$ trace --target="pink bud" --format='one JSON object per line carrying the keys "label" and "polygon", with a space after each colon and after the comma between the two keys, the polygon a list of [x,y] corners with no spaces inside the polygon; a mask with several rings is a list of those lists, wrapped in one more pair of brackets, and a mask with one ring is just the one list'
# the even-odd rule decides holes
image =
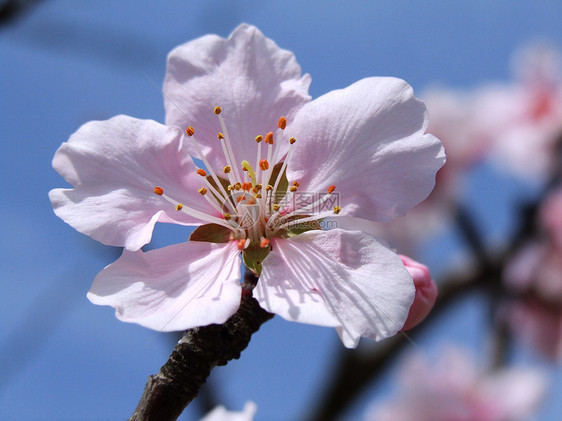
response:
{"label": "pink bud", "polygon": [[416,291],[414,301],[410,309],[407,319],[402,330],[408,330],[414,327],[423,321],[433,307],[437,297],[438,291],[436,283],[432,279],[428,267],[404,255],[400,255],[401,260],[413,279]]}

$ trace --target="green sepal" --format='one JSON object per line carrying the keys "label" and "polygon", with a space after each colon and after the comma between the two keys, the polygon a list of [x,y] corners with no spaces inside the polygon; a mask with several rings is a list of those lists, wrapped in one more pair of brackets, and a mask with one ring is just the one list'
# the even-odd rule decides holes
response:
{"label": "green sepal", "polygon": [[[274,197],[274,203],[278,203],[281,198],[284,197],[287,191],[289,184],[286,174],[286,168],[281,175],[281,178],[275,193],[277,197]],[[276,164],[273,169],[268,183],[269,185],[274,186],[276,181],[279,176],[279,173],[283,164],[281,161],[280,163]]]}
{"label": "green sepal", "polygon": [[215,243],[226,243],[232,241],[231,230],[223,226],[216,224],[211,223],[200,226],[190,235],[190,241],[199,241]]}
{"label": "green sepal", "polygon": [[243,258],[245,266],[249,269],[255,274],[259,277],[261,273],[262,265],[263,261],[270,251],[270,246],[263,248],[258,244],[250,244],[243,252]]}
{"label": "green sepal", "polygon": [[296,215],[288,220],[294,223],[289,230],[286,230],[286,237],[293,237],[308,231],[315,230],[323,230],[318,220],[307,221],[301,224],[297,223],[298,219],[303,219],[307,215],[299,216],[301,215]]}

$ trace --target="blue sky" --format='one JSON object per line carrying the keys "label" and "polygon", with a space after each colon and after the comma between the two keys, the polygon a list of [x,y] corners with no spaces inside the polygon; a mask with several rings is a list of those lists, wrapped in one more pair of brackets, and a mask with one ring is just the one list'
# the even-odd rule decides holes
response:
{"label": "blue sky", "polygon": [[[164,78],[166,53],[178,44],[209,32],[226,36],[241,22],[253,23],[282,47],[293,51],[304,71],[312,75],[311,95],[317,96],[368,76],[395,76],[407,80],[418,92],[433,84],[467,88],[488,80],[508,80],[510,54],[520,45],[534,39],[548,39],[562,49],[562,3],[556,0],[536,2],[510,0],[458,2],[426,1],[221,1],[216,0],[155,2],[142,0],[81,2],[47,0],[10,25],[0,28],[0,167],[3,183],[0,225],[0,280],[3,292],[0,296],[0,420],[22,420],[125,419],[134,409],[148,375],[157,371],[166,359],[174,343],[170,337],[115,320],[112,309],[91,305],[85,296],[96,273],[118,256],[117,251],[100,245],[70,228],[53,214],[47,195],[50,189],[65,185],[50,165],[55,150],[84,122],[120,114],[163,121],[164,113],[159,85]],[[288,323],[276,318],[262,327],[240,359],[216,370],[211,379],[222,401],[231,408],[241,408],[249,398],[258,404],[257,420],[298,419],[311,405],[329,373],[340,343],[332,329]],[[423,350],[447,341],[458,341],[478,351],[486,341],[483,325],[485,310],[478,297],[471,297],[430,327],[428,336],[418,341]],[[471,179],[468,201],[487,232],[500,220],[511,221],[507,207],[520,191],[512,182],[508,188],[489,182],[488,172]],[[555,397],[562,392],[562,371],[520,351],[521,362],[536,362],[553,374],[554,388],[537,420],[557,420],[562,407]],[[156,245],[185,240],[187,232],[166,227],[157,231]],[[445,270],[453,258],[441,246],[429,258],[435,271]],[[378,392],[387,392],[387,381],[367,392],[349,416],[358,417],[365,405]],[[187,408],[185,419],[197,419],[196,408]],[[453,235],[440,239],[456,245]]]}

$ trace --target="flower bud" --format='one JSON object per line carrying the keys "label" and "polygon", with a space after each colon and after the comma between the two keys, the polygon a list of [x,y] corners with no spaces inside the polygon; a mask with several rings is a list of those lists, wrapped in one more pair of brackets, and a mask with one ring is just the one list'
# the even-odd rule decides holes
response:
{"label": "flower bud", "polygon": [[438,293],[437,285],[432,279],[428,267],[404,255],[400,255],[401,260],[413,279],[415,287],[415,296],[414,301],[411,307],[406,321],[402,330],[408,330],[414,327],[424,320],[434,306]]}

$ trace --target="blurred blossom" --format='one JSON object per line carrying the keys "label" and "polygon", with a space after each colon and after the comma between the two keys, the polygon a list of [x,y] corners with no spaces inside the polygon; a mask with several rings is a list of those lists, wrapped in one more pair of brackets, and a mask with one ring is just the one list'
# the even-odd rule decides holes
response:
{"label": "blurred blossom", "polygon": [[402,330],[407,330],[413,328],[424,320],[434,306],[438,293],[437,286],[430,274],[428,267],[404,255],[400,255],[401,259],[414,281],[416,291],[414,301],[410,309],[407,319]]}
{"label": "blurred blossom", "polygon": [[511,327],[514,335],[549,358],[562,360],[562,197],[562,188],[548,195],[540,210],[538,223],[540,234],[523,246],[508,263],[504,271],[503,278],[507,288],[512,292],[513,297],[503,305],[501,315]]}
{"label": "blurred blossom", "polygon": [[470,90],[456,90],[445,87],[434,87],[423,92],[421,96],[427,107],[429,115],[428,132],[442,140],[447,156],[447,162],[438,172],[434,189],[427,199],[415,207],[405,216],[380,227],[380,232],[391,244],[402,252],[415,255],[415,245],[428,236],[434,234],[449,223],[464,192],[463,181],[464,175],[482,161],[490,157],[502,168],[522,177],[543,180],[551,174],[555,166],[560,163],[559,149],[562,143],[562,85],[561,54],[551,46],[544,44],[533,44],[520,49],[514,55],[513,63],[515,78],[507,83],[487,83]]}
{"label": "blurred blossom", "polygon": [[511,368],[488,372],[479,369],[470,358],[458,349],[447,349],[432,368],[422,356],[413,356],[402,366],[398,382],[400,388],[399,397],[368,410],[365,421],[512,421],[528,419],[539,404],[546,390],[546,380],[542,374],[537,371],[529,369]]}
{"label": "blurred blossom", "polygon": [[515,53],[513,61],[514,80],[507,84],[491,85],[480,89],[475,105],[477,114],[475,122],[479,127],[482,136],[494,145],[493,158],[499,166],[521,177],[546,178],[558,162],[559,156],[557,152],[562,134],[562,73],[560,52],[546,44],[533,44],[525,47]]}
{"label": "blurred blossom", "polygon": [[206,415],[201,421],[252,421],[257,411],[257,405],[253,402],[250,401],[245,404],[243,409],[241,412],[235,411],[229,411],[223,406],[218,406]]}

